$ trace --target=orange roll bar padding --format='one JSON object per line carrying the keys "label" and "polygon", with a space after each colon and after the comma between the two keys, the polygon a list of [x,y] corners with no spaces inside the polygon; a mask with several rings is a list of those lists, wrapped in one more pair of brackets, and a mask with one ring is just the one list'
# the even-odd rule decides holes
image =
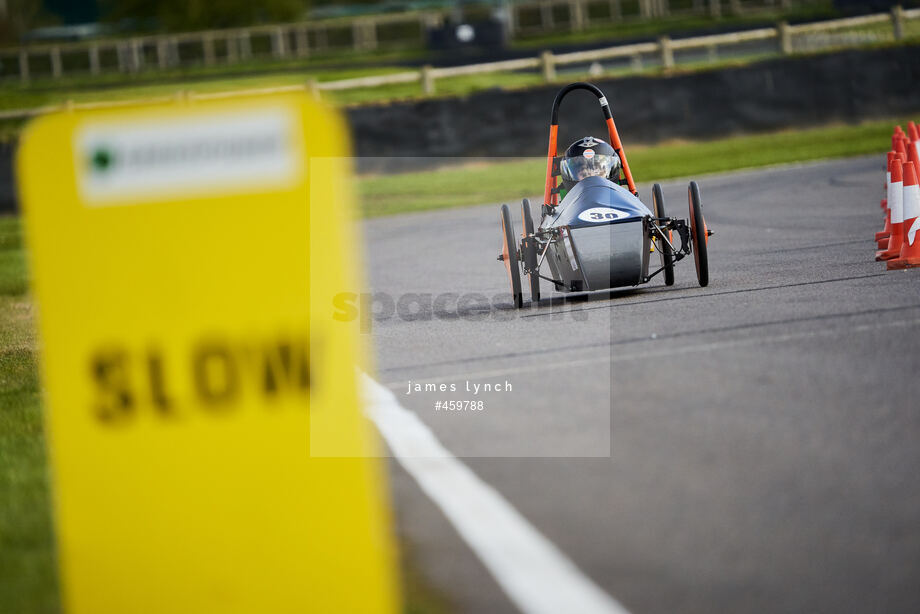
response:
{"label": "orange roll bar padding", "polygon": [[558,126],[559,125],[553,124],[550,127],[547,166],[543,204],[548,205],[555,205],[554,199],[557,195],[552,192],[555,187],[556,182],[552,172],[553,168],[554,159],[556,155]]}
{"label": "orange roll bar padding", "polygon": [[620,158],[629,189],[634,195],[638,195],[632,176],[627,159],[625,150],[622,145],[612,116],[606,119],[609,136],[612,146]]}
{"label": "orange roll bar padding", "polygon": [[556,180],[552,173],[554,159],[557,153],[558,119],[558,111],[564,97],[573,90],[587,90],[596,96],[606,121],[611,144],[620,159],[630,192],[638,197],[638,193],[630,170],[625,151],[620,140],[607,100],[602,91],[593,84],[584,82],[576,82],[563,87],[557,94],[553,102],[550,131],[546,177],[544,195],[544,204],[556,206],[558,199],[558,194],[554,194],[553,190],[556,186]]}

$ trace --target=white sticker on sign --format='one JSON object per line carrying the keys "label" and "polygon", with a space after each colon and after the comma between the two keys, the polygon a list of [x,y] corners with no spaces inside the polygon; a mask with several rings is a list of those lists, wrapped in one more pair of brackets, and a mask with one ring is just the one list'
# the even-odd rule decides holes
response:
{"label": "white sticker on sign", "polygon": [[276,188],[285,189],[301,179],[304,171],[304,155],[298,116],[289,110],[273,106],[221,114],[150,119],[143,122],[88,121],[75,132],[76,171],[78,188],[83,201],[90,206],[127,205],[199,197],[222,196]]}
{"label": "white sticker on sign", "polygon": [[578,219],[583,221],[595,223],[607,222],[631,216],[630,213],[620,210],[608,207],[594,207],[583,211],[578,215]]}

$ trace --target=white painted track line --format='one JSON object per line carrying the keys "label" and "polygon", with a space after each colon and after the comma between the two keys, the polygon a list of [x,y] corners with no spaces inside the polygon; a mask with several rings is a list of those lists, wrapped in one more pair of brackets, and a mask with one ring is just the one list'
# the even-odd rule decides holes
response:
{"label": "white painted track line", "polygon": [[416,481],[424,492],[441,510],[515,605],[525,614],[557,614],[568,612],[583,614],[629,614],[622,606],[587,577],[555,546],[535,528],[506,500],[493,488],[485,483],[443,446],[428,427],[412,412],[401,406],[391,391],[362,373],[367,414],[377,426],[397,461]]}

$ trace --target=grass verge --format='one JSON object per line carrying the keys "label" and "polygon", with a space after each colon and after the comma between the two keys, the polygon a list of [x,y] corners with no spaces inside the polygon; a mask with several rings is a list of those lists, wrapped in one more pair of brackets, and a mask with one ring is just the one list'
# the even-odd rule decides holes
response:
{"label": "grass verge", "polygon": [[75,103],[130,100],[172,95],[181,90],[191,90],[197,93],[205,93],[263,88],[303,84],[309,78],[315,78],[318,82],[388,74],[407,70],[399,67],[370,67],[314,73],[307,71],[198,79],[185,82],[133,83],[126,81],[99,88],[82,86],[79,81],[73,81],[69,87],[43,88],[17,85],[0,90],[0,109],[17,109],[62,104],[69,100]]}
{"label": "grass verge", "polygon": [[53,548],[48,479],[46,467],[42,419],[31,303],[27,294],[27,280],[18,218],[0,218],[0,380],[0,510],[0,602],[4,611],[37,613],[58,611],[58,596]]}
{"label": "grass verge", "polygon": [[[679,177],[697,176],[746,168],[884,152],[889,146],[893,123],[906,124],[907,118],[896,120],[873,121],[854,125],[838,125],[805,130],[736,137],[697,143],[672,143],[649,147],[625,147],[634,179],[640,184]],[[482,164],[453,165],[435,170],[359,178],[359,190],[363,216],[370,217],[483,203],[515,202],[542,192],[546,161],[540,157]]]}

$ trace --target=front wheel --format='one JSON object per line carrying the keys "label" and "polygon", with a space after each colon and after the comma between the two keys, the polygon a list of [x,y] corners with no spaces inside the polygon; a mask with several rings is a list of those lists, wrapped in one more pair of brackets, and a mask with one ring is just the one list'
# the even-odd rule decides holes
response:
{"label": "front wheel", "polygon": [[[664,278],[666,286],[672,286],[675,280],[674,275],[674,264],[671,245],[662,240],[658,242],[659,251],[661,255],[662,266],[664,267]],[[666,214],[662,192],[660,185],[656,183],[652,189],[652,198],[654,214],[656,218],[665,218]],[[669,240],[672,240],[672,236],[669,231]]]}
{"label": "front wheel", "polygon": [[690,215],[690,230],[692,245],[698,280],[701,287],[707,286],[709,281],[708,260],[708,253],[707,249],[709,232],[704,219],[701,207],[701,200],[699,187],[696,182],[690,182],[688,189],[688,195]]}
{"label": "front wheel", "polygon": [[516,245],[516,239],[511,219],[510,208],[504,203],[501,208],[501,214],[503,237],[502,259],[508,275],[512,293],[513,304],[517,308],[523,307],[523,297],[521,287],[519,260]]}
{"label": "front wheel", "polygon": [[528,275],[532,302],[537,303],[540,299],[540,280],[537,269],[537,249],[532,238],[534,233],[534,224],[529,201],[526,197],[522,202],[523,238],[526,240],[522,248],[523,252],[523,261],[528,269],[531,271]]}

